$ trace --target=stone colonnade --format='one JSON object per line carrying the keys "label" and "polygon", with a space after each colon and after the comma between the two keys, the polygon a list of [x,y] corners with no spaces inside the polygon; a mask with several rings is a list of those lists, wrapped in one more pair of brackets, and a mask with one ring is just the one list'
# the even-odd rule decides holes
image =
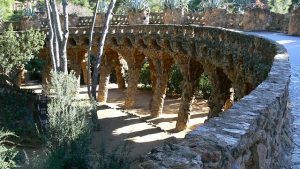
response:
{"label": "stone colonnade", "polygon": [[[164,100],[166,95],[167,85],[171,71],[171,68],[174,63],[177,63],[183,75],[182,90],[180,106],[178,113],[178,118],[176,128],[179,131],[184,130],[187,126],[190,117],[190,113],[194,99],[194,95],[198,82],[199,78],[206,68],[211,81],[214,88],[212,96],[209,101],[209,106],[211,109],[210,117],[216,116],[220,113],[226,99],[230,96],[229,89],[231,84],[224,73],[219,73],[217,69],[212,71],[210,66],[203,67],[201,63],[195,60],[180,54],[174,54],[172,57],[170,53],[164,52],[155,52],[151,50],[140,50],[133,48],[120,47],[115,49],[106,48],[104,57],[101,63],[99,85],[97,101],[106,103],[108,94],[108,87],[110,74],[115,69],[118,86],[121,90],[126,88],[124,76],[124,61],[127,61],[128,71],[127,93],[124,106],[127,109],[133,108],[136,100],[137,87],[139,82],[141,68],[147,56],[150,66],[152,90],[153,95],[150,104],[151,117],[158,117],[163,111]],[[68,55],[69,62],[68,66],[71,71],[72,69],[80,82],[80,76],[83,75],[83,80],[85,84],[87,84],[86,71],[87,71],[85,58],[88,51],[84,48],[68,48]],[[43,49],[40,54],[41,58],[46,59],[46,65],[43,72],[43,84],[47,84],[50,79],[50,75],[51,67],[47,52],[49,50]],[[228,85],[220,84],[225,78],[228,82]],[[97,51],[93,51],[95,54]]]}
{"label": "stone colonnade", "polygon": [[[247,94],[264,79],[270,66],[271,57],[257,57],[262,56],[269,52],[271,56],[272,52],[270,47],[263,40],[252,38],[250,42],[248,37],[244,35],[234,36],[234,33],[214,28],[196,27],[172,26],[166,25],[156,26],[147,25],[149,26],[125,26],[111,27],[111,31],[107,39],[104,51],[105,53],[101,64],[99,88],[98,93],[98,101],[105,102],[107,99],[109,76],[114,68],[116,72],[117,80],[119,88],[125,88],[124,71],[123,67],[126,60],[128,69],[127,91],[124,108],[129,109],[134,107],[141,69],[146,59],[148,60],[151,74],[152,93],[153,93],[150,105],[151,117],[158,117],[163,111],[164,100],[166,95],[167,85],[171,70],[172,64],[177,64],[183,75],[181,100],[180,107],[178,111],[177,130],[182,130],[187,127],[194,98],[194,93],[197,88],[199,78],[203,72],[209,77],[212,88],[212,94],[208,101],[210,109],[209,117],[214,117],[219,115],[228,99],[234,100],[230,89],[234,88],[235,99],[240,99]],[[86,54],[86,39],[85,29],[75,29],[73,30],[77,37],[74,41],[73,46],[68,46],[69,64],[69,68],[74,70],[78,77],[83,71],[83,77],[86,84],[86,64],[84,59]],[[48,77],[50,69],[50,60],[45,68],[43,82],[45,82]],[[46,48],[41,51],[41,57],[47,60],[47,54],[48,52]],[[265,49],[263,53],[254,49],[257,45]],[[94,49],[93,54],[98,53]],[[244,42],[249,40],[249,44]],[[259,59],[253,59],[254,56]]]}

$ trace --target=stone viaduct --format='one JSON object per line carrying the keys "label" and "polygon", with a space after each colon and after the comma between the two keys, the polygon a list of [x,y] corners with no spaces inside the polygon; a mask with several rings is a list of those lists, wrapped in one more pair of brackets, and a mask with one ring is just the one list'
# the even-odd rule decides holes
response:
{"label": "stone viaduct", "polygon": [[[131,167],[136,168],[142,168],[146,169],[157,168],[165,169],[170,168],[211,168],[215,169],[222,168],[283,168],[286,159],[284,153],[289,141],[287,133],[289,121],[287,104],[288,100],[288,88],[290,73],[290,67],[286,50],[281,46],[269,40],[238,31],[206,26],[190,25],[166,25],[158,24],[154,25],[125,25],[111,26],[105,45],[105,56],[102,60],[98,101],[106,101],[108,78],[112,70],[116,69],[119,88],[126,88],[122,73],[123,59],[128,63],[128,83],[125,107],[130,108],[134,106],[140,70],[146,57],[150,63],[153,96],[150,104],[151,116],[158,117],[162,112],[171,65],[175,63],[179,65],[183,76],[183,83],[180,107],[178,113],[177,130],[182,130],[186,128],[193,101],[197,78],[204,72],[208,75],[213,87],[212,95],[209,100],[210,111],[209,115],[210,119],[202,126],[197,128],[187,135],[185,139],[177,143],[168,143],[161,147],[155,149],[140,161]],[[68,46],[69,67],[79,76],[82,68],[85,72],[85,57],[87,49],[90,28],[84,27],[72,27],[70,31],[70,36]],[[234,89],[236,101],[231,109],[224,112],[220,111],[230,95],[230,88]],[[46,79],[50,69],[50,61],[48,57],[48,49],[44,48],[41,52],[41,56],[49,63],[44,72],[44,79]],[[95,31],[94,45],[96,46],[101,33],[99,26]],[[76,25],[85,26],[90,24],[82,20],[76,21]],[[267,28],[261,25],[266,19],[262,18],[259,29],[252,28],[251,30],[263,30]],[[290,28],[279,24],[280,30],[284,31]],[[128,22],[123,17],[118,22]],[[198,20],[191,16],[187,16],[193,21]],[[228,25],[239,26],[236,22]],[[264,16],[272,16],[262,12]],[[216,22],[214,26],[221,26]],[[160,24],[159,19],[155,21]]]}
{"label": "stone viaduct", "polygon": [[[100,78],[99,99],[103,102],[107,96],[107,89],[108,77],[115,64],[119,70],[120,66],[119,58],[123,57],[128,65],[128,83],[126,100],[125,104],[128,109],[134,105],[134,98],[139,77],[139,73],[145,57],[151,61],[154,85],[153,90],[153,97],[151,105],[151,112],[153,116],[158,116],[162,111],[169,71],[171,63],[178,63],[184,76],[180,108],[178,114],[177,130],[182,130],[186,128],[193,100],[196,79],[205,71],[209,75],[213,88],[213,94],[209,100],[210,114],[211,119],[202,126],[187,135],[185,140],[177,144],[169,144],[155,150],[149,155],[137,166],[143,168],[174,168],[178,167],[185,168],[240,168],[251,168],[255,166],[262,168],[278,168],[281,164],[277,158],[282,158],[281,152],[282,146],[285,142],[285,127],[288,121],[287,114],[287,100],[290,71],[287,52],[281,46],[262,38],[220,28],[193,26],[156,25],[137,25],[133,26],[112,26],[106,41],[105,52]],[[73,28],[70,33],[69,52],[70,57],[76,57],[74,65],[80,65],[80,58],[84,57],[88,38],[88,28]],[[230,110],[220,113],[226,99],[230,98],[230,88],[234,88],[235,96],[238,100]],[[95,46],[98,38],[96,35],[95,40]],[[121,88],[124,82],[119,82]]]}

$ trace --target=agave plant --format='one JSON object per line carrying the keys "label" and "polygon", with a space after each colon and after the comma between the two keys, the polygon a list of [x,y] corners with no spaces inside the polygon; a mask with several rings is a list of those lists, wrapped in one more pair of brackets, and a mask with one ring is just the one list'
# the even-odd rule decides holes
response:
{"label": "agave plant", "polygon": [[138,12],[139,11],[146,10],[150,10],[149,7],[149,2],[146,0],[124,0],[123,3],[124,7],[128,9],[128,11]]}
{"label": "agave plant", "polygon": [[13,143],[6,139],[8,139],[8,137],[15,137],[17,136],[13,133],[6,131],[5,132],[2,128],[0,131],[0,168],[11,168],[15,167],[14,157],[15,158],[17,154],[17,151],[13,148],[9,148],[4,145],[6,143]]}
{"label": "agave plant", "polygon": [[163,5],[165,10],[166,9],[171,9],[171,10],[180,8],[183,9],[188,9],[188,4],[190,0],[164,0]]}
{"label": "agave plant", "polygon": [[[204,0],[200,2],[198,7],[200,12],[204,12],[208,9],[215,8],[220,8],[224,5],[224,1],[220,0],[212,1],[214,0]],[[248,0],[244,0],[246,1]]]}
{"label": "agave plant", "polygon": [[108,9],[108,3],[105,1],[101,1],[99,4],[98,8],[98,12],[101,13],[106,13]]}

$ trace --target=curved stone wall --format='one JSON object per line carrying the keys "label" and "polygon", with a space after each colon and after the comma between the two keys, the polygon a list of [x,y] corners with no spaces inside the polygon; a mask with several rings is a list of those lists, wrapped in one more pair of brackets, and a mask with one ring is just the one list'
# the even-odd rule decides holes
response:
{"label": "curved stone wall", "polygon": [[[248,31],[275,31],[279,32],[288,33],[292,35],[299,35],[299,10],[297,7],[288,14],[280,14],[271,12],[267,9],[255,8],[250,8],[245,10],[244,14],[238,13],[229,13],[224,9],[211,9],[202,14],[196,13],[184,13],[181,11],[173,11],[167,10],[162,13],[150,13],[149,17],[149,24],[179,24],[186,25],[195,24],[200,25],[222,27],[226,28],[243,30]],[[11,22],[6,23],[1,27],[7,28],[9,24],[13,24],[14,30],[22,30],[32,28],[47,28],[48,26],[47,19],[39,16],[33,17],[23,17],[20,22]],[[79,17],[69,15],[69,27],[84,27],[92,25],[92,17]],[[128,15],[114,15],[111,22],[111,25],[130,25]],[[101,26],[104,15],[98,13],[96,21],[96,26]]]}
{"label": "curved stone wall", "polygon": [[[287,122],[287,108],[288,86],[290,74],[290,67],[286,50],[282,47],[265,39],[242,33],[230,31],[223,29],[204,27],[156,26],[141,26],[135,30],[133,27],[114,27],[110,30],[115,33],[109,36],[109,44],[115,46],[129,46],[132,48],[141,48],[139,45],[140,40],[144,41],[143,48],[149,48],[157,46],[154,48],[168,50],[174,56],[181,55],[174,60],[180,60],[180,57],[188,56],[200,62],[206,71],[213,72],[209,70],[212,66],[221,68],[231,81],[236,85],[241,86],[244,82],[252,84],[255,89],[235,103],[233,107],[227,111],[220,114],[219,117],[212,118],[206,122],[203,126],[199,127],[186,136],[186,138],[177,143],[168,143],[161,147],[154,149],[142,160],[136,163],[132,168],[187,168],[185,169],[195,168],[283,168],[286,160],[282,154],[284,146],[287,140],[285,132],[285,126]],[[155,39],[156,45],[151,44],[151,38]]]}
{"label": "curved stone wall", "polygon": [[[134,164],[131,168],[184,168],[188,169],[195,168],[283,168],[285,163],[283,152],[288,138],[285,132],[288,121],[287,114],[288,87],[290,75],[290,67],[286,50],[281,46],[268,40],[236,31],[232,31],[220,28],[193,26],[155,25],[137,25],[133,26],[111,26],[105,48],[106,56],[113,55],[116,59],[119,53],[128,62],[129,78],[126,102],[129,108],[134,102],[134,96],[140,68],[145,57],[149,58],[158,69],[154,70],[156,78],[163,78],[155,82],[153,95],[152,110],[158,115],[164,100],[163,93],[164,77],[168,77],[168,65],[175,62],[179,65],[184,76],[184,83],[180,109],[178,116],[183,118],[183,122],[189,119],[187,115],[190,110],[194,79],[198,76],[197,72],[205,72],[209,75],[214,90],[208,104],[211,108],[210,119],[202,126],[197,128],[187,135],[185,139],[181,140],[177,143],[167,143],[163,146],[155,149],[140,161]],[[86,46],[88,41],[88,28],[71,28],[69,49]],[[228,92],[230,87],[234,87],[237,100],[232,108],[224,112],[220,113],[225,100],[229,97]],[[110,64],[104,59],[102,67]],[[93,45],[97,45],[98,34]],[[99,88],[105,91],[105,84]],[[96,32],[101,31],[97,27]],[[105,97],[104,91],[101,95]]]}

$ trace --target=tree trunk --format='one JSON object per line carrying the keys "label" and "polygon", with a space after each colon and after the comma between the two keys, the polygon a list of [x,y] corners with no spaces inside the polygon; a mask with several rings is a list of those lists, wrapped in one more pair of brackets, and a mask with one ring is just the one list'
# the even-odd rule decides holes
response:
{"label": "tree trunk", "polygon": [[97,82],[99,71],[100,66],[103,53],[106,36],[108,32],[110,22],[112,18],[112,12],[114,8],[116,1],[117,0],[111,0],[107,13],[106,12],[105,22],[102,29],[102,35],[100,39],[98,51],[96,63],[94,66],[94,70],[92,80],[92,88],[91,90],[92,96],[95,100],[96,98],[96,92]]}
{"label": "tree trunk", "polygon": [[45,0],[47,14],[48,20],[49,30],[50,28],[49,32],[49,36],[50,50],[51,64],[52,62],[53,71],[57,71],[56,68],[57,66],[56,61],[57,63],[56,59],[56,55],[55,57],[53,42],[54,44],[53,38],[54,40],[54,34],[52,22],[51,17],[51,11],[49,3],[49,0]]}
{"label": "tree trunk", "polygon": [[97,11],[99,4],[99,0],[97,0],[96,6],[94,11],[93,20],[93,21],[90,34],[89,41],[89,45],[87,59],[86,57],[87,63],[86,67],[87,71],[87,83],[88,81],[87,85],[88,95],[91,100],[92,98],[90,86],[91,77],[90,66],[90,60],[92,48],[93,37],[95,24],[96,21]]}
{"label": "tree trunk", "polygon": [[62,3],[63,7],[64,23],[64,27],[62,32],[61,22],[60,24],[59,14],[57,9],[56,0],[45,0],[45,1],[47,12],[49,30],[50,55],[53,68],[54,71],[60,71],[65,73],[69,73],[67,71],[67,43],[69,34],[68,23],[68,19],[67,0],[63,0]]}

